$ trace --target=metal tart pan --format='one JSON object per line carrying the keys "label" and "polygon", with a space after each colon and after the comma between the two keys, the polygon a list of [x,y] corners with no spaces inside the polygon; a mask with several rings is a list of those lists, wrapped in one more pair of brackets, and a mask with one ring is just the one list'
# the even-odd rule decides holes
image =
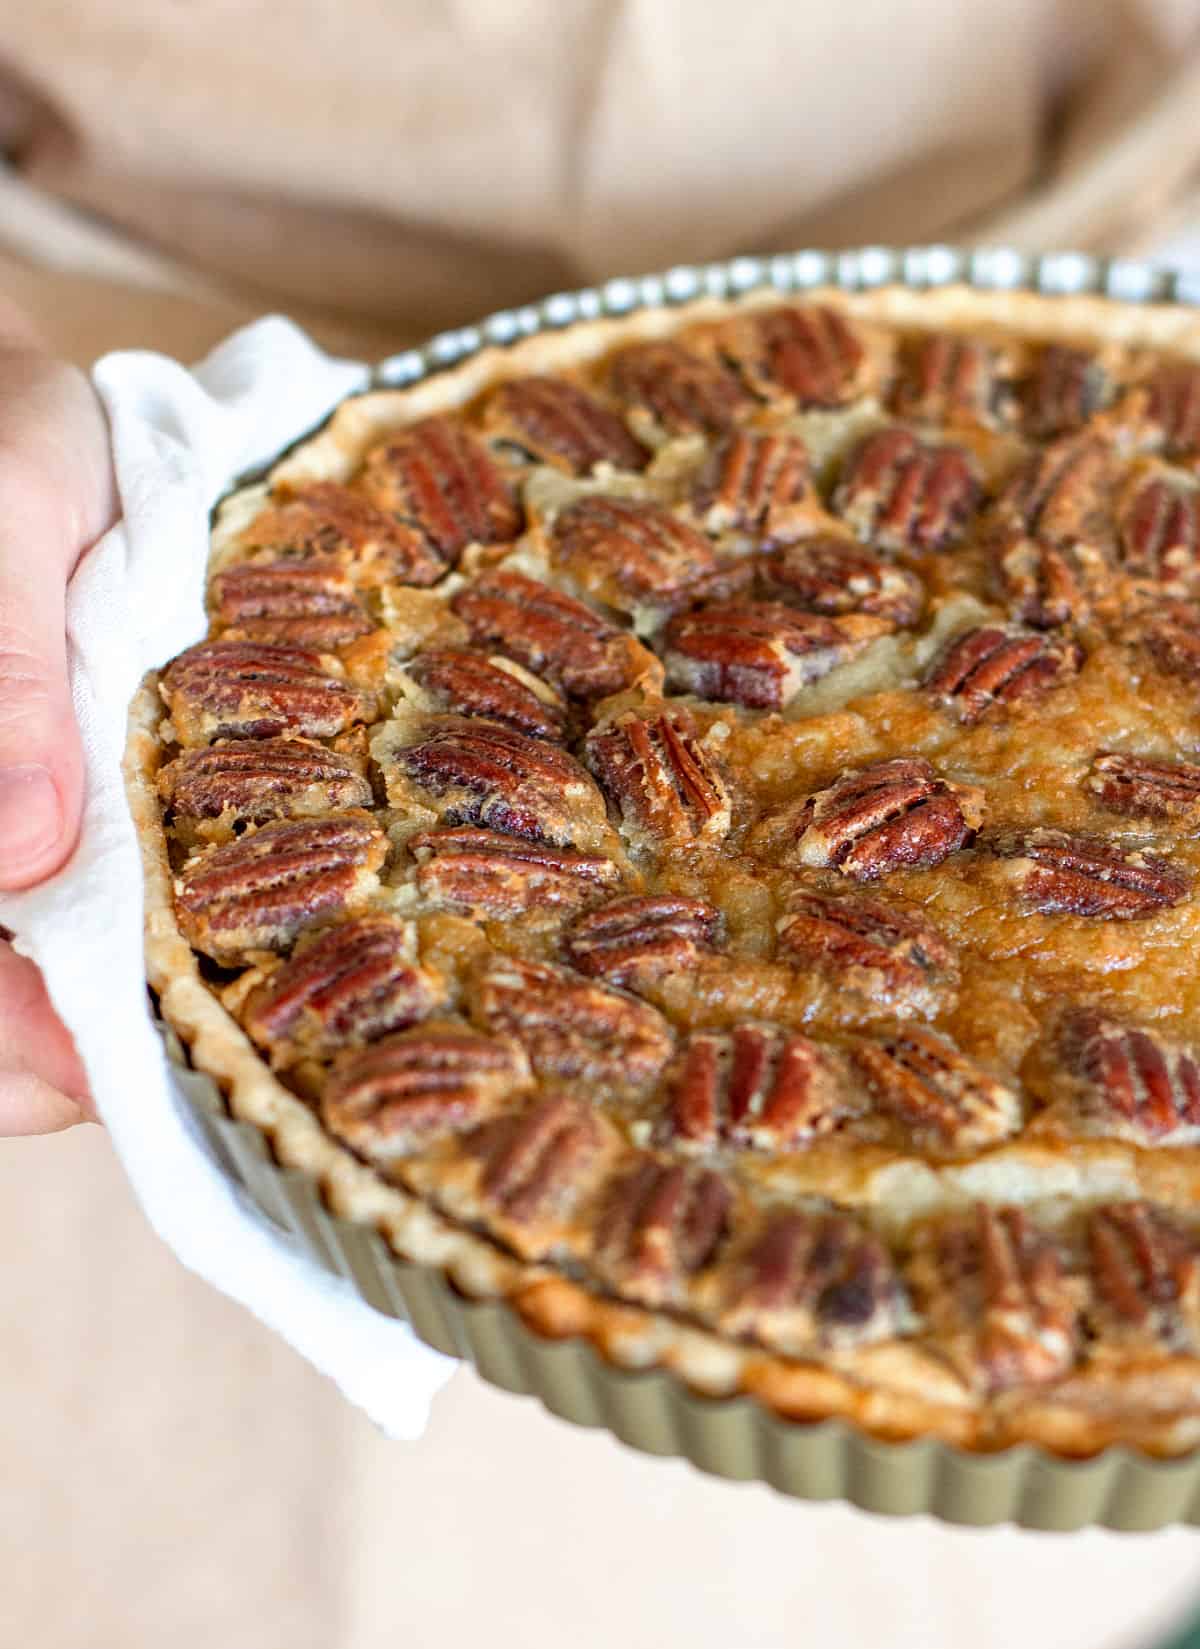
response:
{"label": "metal tart pan", "polygon": [[[934,1439],[888,1444],[838,1420],[807,1424],[781,1417],[751,1397],[704,1397],[664,1370],[633,1372],[615,1367],[585,1339],[549,1339],[534,1331],[505,1301],[468,1299],[440,1270],[403,1260],[371,1229],[331,1215],[314,1180],[277,1164],[265,1132],[232,1116],[215,1082],[191,1068],[179,1039],[160,1023],[178,1087],[224,1172],[263,1214],[321,1266],[347,1280],[370,1307],[409,1322],[423,1342],[471,1363],[486,1381],[514,1394],[536,1397],[551,1413],[579,1425],[604,1428],[640,1453],[682,1457],[709,1474],[738,1481],[761,1480],[786,1495],[810,1501],[842,1501],[887,1516],[931,1515],[951,1524],[982,1526],[1010,1523],[1029,1529],[1067,1532],[1090,1526],[1145,1532],[1176,1524],[1200,1525],[1200,1453],[1160,1460],[1117,1446],[1084,1460],[1068,1460],[1028,1444],[991,1454],[970,1453]],[[905,249],[870,247],[838,254],[813,251],[692,266],[554,296],[447,333],[379,363],[371,387],[407,388],[483,350],[588,320],[680,305],[707,296],[728,299],[764,286],[788,295],[828,285],[852,291],[899,285],[918,290],[963,284],[983,291],[1102,296],[1122,302],[1200,307],[1200,278],[1134,261],[1067,253],[1029,255],[1001,247],[970,251],[935,246]]]}

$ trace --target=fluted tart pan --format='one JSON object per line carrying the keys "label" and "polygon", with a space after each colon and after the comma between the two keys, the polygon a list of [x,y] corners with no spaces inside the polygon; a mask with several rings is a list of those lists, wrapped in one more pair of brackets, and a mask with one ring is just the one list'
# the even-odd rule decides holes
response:
{"label": "fluted tart pan", "polygon": [[[1096,1077],[1097,1061],[1128,1053],[1129,1035],[1107,1007],[1087,1001],[1066,1030],[1049,1018],[1056,1047],[1071,1042],[1071,1081],[1034,1070],[1030,1102],[1011,1070],[1001,1079],[1014,1044],[1003,1022],[1002,992],[976,983],[969,920],[955,915],[951,925],[967,961],[944,959],[913,913],[924,905],[937,914],[938,890],[919,880],[960,849],[970,856],[961,885],[1015,886],[1035,922],[1075,922],[1081,931],[1125,934],[1139,921],[1181,922],[1171,942],[1186,946],[1186,921],[1164,916],[1190,899],[1187,846],[1169,862],[1122,829],[1118,850],[1056,820],[1007,834],[982,820],[980,773],[910,757],[881,742],[886,762],[838,761],[809,787],[808,811],[796,827],[805,922],[800,958],[818,971],[829,962],[812,936],[813,899],[823,921],[832,909],[838,920],[865,889],[900,887],[910,926],[889,931],[882,1011],[899,1022],[881,1034],[869,1014],[839,1025],[828,1043],[798,1033],[825,1022],[818,1000],[800,1005],[774,985],[771,999],[795,1034],[747,1030],[745,1047],[730,1017],[706,1019],[670,974],[651,985],[624,960],[613,980],[617,1002],[633,1004],[615,1021],[619,1056],[630,1070],[612,1078],[615,1121],[599,1141],[574,1129],[580,1090],[577,1044],[568,1070],[559,1040],[549,1053],[535,1036],[529,1066],[519,1054],[488,1092],[503,1090],[506,1081],[523,1102],[532,1088],[557,1090],[562,1071],[572,1097],[539,1100],[534,1123],[513,1142],[495,1108],[471,1120],[495,1186],[505,1157],[505,1216],[489,1223],[480,1213],[476,1168],[448,1156],[434,1171],[393,1169],[376,1133],[358,1133],[364,1095],[380,1079],[345,1051],[330,1053],[259,1033],[281,1004],[273,964],[263,951],[289,949],[295,933],[283,945],[250,931],[230,947],[207,923],[214,868],[223,876],[230,849],[244,871],[262,816],[237,835],[197,804],[189,823],[185,798],[211,769],[190,765],[190,751],[225,749],[217,720],[206,720],[213,700],[208,656],[146,684],[132,712],[128,765],[131,804],[146,849],[149,978],[182,1090],[228,1173],[321,1264],[347,1277],[373,1308],[406,1318],[436,1348],[470,1358],[482,1375],[505,1389],[537,1395],[554,1412],[582,1424],[601,1425],[644,1452],[683,1455],[701,1468],[731,1478],[758,1478],[799,1497],[848,1499],[873,1511],[928,1513],[975,1525],[1013,1520],[1031,1528],[1114,1527],[1144,1529],[1193,1519],[1200,1503],[1200,1385],[1185,1340],[1191,1318],[1191,1252],[1184,1253],[1194,1195],[1200,1190],[1200,1157],[1189,1129],[1190,1055],[1178,1036],[1154,1044],[1170,1093],[1152,1132],[1140,1088],[1137,1115],[1114,1124],[1112,1079]],[[1009,557],[1000,574],[1000,616],[981,586],[962,597],[949,573],[930,571],[920,554],[943,553],[971,511],[1003,513],[1005,465],[1022,457],[993,436],[1008,415],[994,398],[979,401],[978,419],[992,434],[952,426],[929,435],[911,406],[905,418],[883,409],[868,390],[855,422],[818,405],[785,408],[765,438],[799,434],[829,473],[818,492],[797,482],[775,519],[782,543],[809,542],[811,525],[795,525],[814,508],[824,531],[882,550],[869,572],[889,603],[827,609],[819,621],[745,587],[746,545],[737,543],[737,523],[712,514],[723,499],[709,486],[709,515],[696,525],[692,470],[714,461],[715,433],[700,426],[685,434],[661,422],[653,387],[630,416],[624,436],[606,427],[603,440],[643,442],[654,456],[608,462],[598,478],[565,492],[555,461],[540,463],[508,423],[488,431],[496,452],[511,453],[531,516],[549,523],[583,505],[578,542],[564,539],[565,582],[605,617],[633,627],[627,645],[657,668],[656,648],[699,750],[774,729],[861,713],[849,711],[893,687],[899,671],[920,679],[941,713],[967,729],[1028,713],[1028,670],[1037,678],[1036,700],[1083,671],[1092,620],[1087,596],[1066,594],[1063,612],[1047,609],[1063,592],[1061,584],[1028,590]],[[1124,405],[1114,391],[1103,401],[1091,378],[1094,362],[1136,362],[1153,352],[1200,361],[1200,322],[1180,281],[1132,263],[1063,256],[1026,259],[1005,252],[962,254],[945,248],[816,254],[681,270],[561,296],[434,340],[426,349],[407,352],[377,369],[375,390],[346,404],[320,432],[284,457],[265,485],[246,479],[217,512],[213,572],[223,576],[237,561],[254,521],[312,481],[341,484],[369,452],[400,431],[458,409],[477,407],[490,390],[531,373],[542,376],[589,371],[615,352],[669,338],[687,327],[691,337],[746,325],[753,331],[782,301],[804,298],[869,335],[984,339],[1025,358],[1053,357],[1036,392],[1037,437],[1052,452],[1079,439],[1071,406],[1083,407],[1084,437],[1110,441],[1124,465],[1140,462],[1112,405]],[[431,705],[429,669],[398,691],[391,677],[374,715],[369,761],[347,731],[369,715],[344,708],[360,689],[365,702],[372,638],[331,629],[326,650],[352,662],[337,672],[341,722],[308,728],[327,753],[313,783],[336,783],[342,822],[338,852],[352,856],[353,903],[333,914],[356,914],[363,886],[382,869],[385,896],[367,895],[373,914],[419,919],[427,904],[412,903],[412,864],[401,878],[396,865],[408,853],[425,870],[439,847],[412,832],[429,824],[480,836],[435,798],[425,744],[420,745],[423,767],[414,758],[412,724],[425,736],[446,705]],[[634,896],[643,968],[649,906],[655,921],[668,921],[673,956],[708,956],[712,931],[695,926],[712,888],[701,876],[669,883],[639,867],[646,842],[646,818],[630,821],[616,749],[659,690],[633,671],[609,698],[578,691],[596,721],[581,746],[609,801],[608,817],[571,814],[564,825],[550,809],[544,773],[555,774],[554,759],[533,764],[543,810],[531,831],[518,821],[516,835],[600,859],[611,849]],[[690,500],[674,511],[688,521],[686,549],[702,527],[729,553],[698,573],[683,560],[686,578],[712,578],[711,593],[695,623],[695,602],[659,600],[661,590],[623,592],[604,571],[613,521],[592,507],[594,494],[641,505],[640,485],[611,480],[643,465],[667,500]],[[513,1152],[548,1140],[601,1155],[610,1150],[620,1191],[604,1228],[604,1266],[579,1261],[571,1230],[549,1231],[543,1207],[535,1239],[526,1242],[513,1200]],[[783,1139],[780,1082],[755,1101],[757,1133],[714,1115],[698,1123],[699,1068],[705,1059],[769,1057],[817,1061],[806,1104],[827,1107],[803,1141],[793,1098],[783,1176],[752,1166],[730,1194],[701,1162],[723,1162],[730,1147],[774,1147]],[[514,997],[581,986],[576,970],[595,979],[597,952],[612,957],[612,926],[574,917],[564,970],[561,949],[555,958],[486,969],[482,993],[411,1010],[403,1024],[434,1024],[438,1034],[454,1035],[466,1002],[488,1030],[525,1024]],[[1136,1419],[1128,1407],[1113,1419],[1113,1378],[1092,1374],[1089,1349],[1112,1314],[1114,1241],[1122,1247],[1123,1278],[1148,1241],[1155,1310],[1171,1320],[1161,1384],[1121,1341],[1122,1392],[1140,1380]],[[410,650],[437,592],[487,579],[518,528],[483,535],[451,566],[456,553],[440,545],[446,564],[424,568],[437,532],[402,546],[422,599],[406,606],[380,577],[371,582],[371,609]],[[931,809],[934,839],[924,858],[849,826],[845,788],[861,771],[883,776],[892,787],[917,784],[917,800],[902,805]],[[1009,1266],[1020,1298],[991,1297],[985,1332],[955,1303],[932,1352],[921,1342],[931,1311],[919,1287],[891,1273],[901,1254],[915,1275],[943,1279],[957,1266]],[[803,1304],[804,1333],[816,1332],[824,1349],[808,1355],[788,1323],[781,1332],[745,1314],[745,1293],[774,1284],[771,1264],[797,1266],[804,1242],[831,1267],[819,1301]],[[647,1212],[651,1194],[686,1198],[678,1223],[667,1232],[676,1268],[695,1274],[703,1308],[693,1309],[691,1295],[646,1282],[646,1257],[661,1234]],[[938,542],[902,541],[917,531],[878,503],[874,458],[895,492],[898,464],[917,462],[926,499],[936,491],[932,532]],[[657,1122],[620,1086],[656,1056],[655,1025],[664,1013],[681,1047],[669,1068],[676,1098]],[[214,634],[253,648],[282,610],[238,585],[241,606]],[[510,674],[525,696],[520,715],[574,717],[560,674],[549,687],[521,668]],[[755,864],[779,851],[771,833],[788,786],[763,791],[771,805],[754,805],[745,850]],[[747,623],[770,626],[768,655],[750,650],[750,668],[730,671],[725,629]],[[966,1043],[972,1062],[943,1066],[915,1103],[906,1088],[915,1061],[959,1059],[943,1050]],[[1099,1308],[1083,1304],[1073,1265],[1102,1266],[1109,1293]],[[722,1241],[740,1258],[733,1307],[714,1261],[715,1282],[702,1280]],[[707,821],[739,807],[689,794],[689,829],[702,833]],[[1152,543],[1163,553],[1156,577],[1175,580],[1185,528]],[[461,870],[442,880],[417,872],[417,884],[450,893],[462,912]],[[543,550],[519,547],[505,568],[544,571]],[[423,953],[405,988],[420,995],[438,975]],[[1111,971],[1134,968],[1137,949],[1112,940]],[[419,775],[415,793],[390,781],[383,799],[379,786],[395,767]],[[772,385],[755,382],[760,367],[740,362],[755,393],[771,407]],[[375,1047],[411,1051],[416,1031],[392,1033]],[[896,615],[924,580],[926,613]],[[810,663],[816,624],[834,663]],[[1112,792],[1108,769],[1091,774],[1089,795]],[[732,417],[758,433],[758,402]],[[635,1148],[644,1182],[625,1172],[624,1150]],[[804,658],[782,673],[773,662],[782,648]],[[680,554],[670,525],[655,554]],[[443,951],[458,955],[462,936],[436,937]],[[721,932],[737,927],[730,908],[715,912]],[[507,696],[487,720],[518,714]],[[866,1100],[844,1098],[848,1072]],[[744,1243],[740,1197],[753,1204]],[[407,533],[411,495],[395,506]],[[1139,484],[1159,481],[1152,455]],[[1089,568],[1073,565],[1075,588],[1085,586]],[[1169,584],[1173,614],[1188,593]],[[764,577],[777,583],[776,542]],[[241,729],[259,739],[273,731],[263,723]],[[718,1103],[737,1104],[733,1077]],[[505,652],[504,635],[488,637],[488,646]],[[515,1186],[528,1204],[529,1174]],[[992,1382],[982,1400],[973,1378]],[[800,1294],[788,1298],[794,1325]],[[1061,1260],[1060,1245],[1084,1259]],[[812,825],[831,820],[825,837]]]}

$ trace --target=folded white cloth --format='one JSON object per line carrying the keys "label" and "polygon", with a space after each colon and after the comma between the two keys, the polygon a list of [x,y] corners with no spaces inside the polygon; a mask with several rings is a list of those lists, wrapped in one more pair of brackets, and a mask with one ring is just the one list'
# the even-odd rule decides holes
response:
{"label": "folded white cloth", "polygon": [[423,1430],[431,1400],[456,1365],[419,1343],[406,1326],[372,1311],[343,1283],[307,1260],[234,1190],[215,1163],[172,1080],[161,1042],[148,1017],[143,965],[140,858],[120,775],[127,707],[143,674],[204,635],[203,596],[210,507],[237,476],[270,458],[367,381],[365,366],[324,356],[292,323],[270,317],[232,336],[192,372],[162,356],[137,351],[108,355],[94,368],[94,381],[109,414],[123,519],[86,558],[69,589],[67,616],[72,691],[86,759],[86,804],[81,842],[69,865],[44,887],[0,899],[0,920],[17,934],[17,947],[40,966],[56,1009],[73,1034],[113,1145],[152,1225],[182,1261],[278,1332],[392,1436],[414,1438]]}

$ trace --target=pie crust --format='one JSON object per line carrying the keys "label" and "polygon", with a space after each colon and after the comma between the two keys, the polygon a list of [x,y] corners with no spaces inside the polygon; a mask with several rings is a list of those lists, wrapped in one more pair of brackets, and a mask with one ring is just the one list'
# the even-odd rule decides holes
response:
{"label": "pie crust", "polygon": [[664,1367],[712,1397],[743,1391],[797,1421],[840,1416],[883,1438],[934,1436],[979,1451],[1028,1440],[1078,1456],[1117,1442],[1178,1456],[1200,1437],[1200,1001],[1193,984],[1200,917],[1200,365],[1200,322],[1187,310],[1018,294],[890,289],[785,300],[770,292],[577,325],[482,354],[416,387],[349,399],[319,433],[218,509],[210,565],[210,639],[145,683],[131,711],[126,780],[145,861],[148,981],[194,1064],[342,1216],[376,1227],[402,1258],[443,1269],[468,1296],[505,1298],[540,1335],[585,1335],[618,1368]]}

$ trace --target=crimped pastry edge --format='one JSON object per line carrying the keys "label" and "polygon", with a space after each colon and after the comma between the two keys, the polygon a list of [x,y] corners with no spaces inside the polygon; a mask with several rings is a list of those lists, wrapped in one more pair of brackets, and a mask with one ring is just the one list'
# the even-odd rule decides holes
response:
{"label": "crimped pastry edge", "polygon": [[[147,979],[196,1068],[216,1081],[233,1116],[266,1134],[280,1163],[310,1177],[333,1214],[378,1230],[401,1259],[436,1268],[468,1298],[507,1300],[530,1331],[549,1338],[585,1336],[609,1363],[625,1371],[665,1368],[705,1397],[752,1396],[779,1416],[808,1422],[840,1418],[879,1439],[934,1439],[972,1451],[1032,1442],[1057,1457],[1081,1458],[1118,1445],[1175,1460],[1200,1442],[1200,1419],[1150,1416],[1131,1424],[1127,1416],[1103,1412],[1105,1380],[1073,1379],[1071,1403],[1034,1391],[997,1426],[995,1406],[974,1398],[941,1363],[917,1347],[898,1342],[856,1353],[840,1367],[803,1363],[728,1341],[662,1313],[608,1300],[547,1267],[521,1262],[448,1220],[422,1200],[383,1178],[326,1134],[311,1109],[279,1083],[236,1022],[203,982],[195,955],[177,928],[155,776],[163,750],[157,732],[163,712],[152,673],[131,705],[125,772],[130,808],[141,846],[145,881]],[[1033,340],[1155,349],[1200,360],[1200,314],[1180,306],[1131,304],[1094,296],[982,291],[962,285],[923,291],[896,285],[856,294],[828,287],[787,294],[766,287],[734,300],[708,300],[573,325],[508,346],[484,348],[461,364],[407,389],[369,391],[342,402],[323,426],[271,469],[267,481],[238,488],[217,506],[209,564],[211,571],[259,508],[273,484],[347,478],[373,443],[402,424],[463,406],[503,379],[583,364],[621,345],[750,309],[790,302],[829,303],[861,319],[899,327],[1004,332]],[[1153,1195],[1153,1181],[1176,1172],[1155,1162],[1147,1176],[1129,1166],[1146,1153],[1093,1150],[1107,1192],[1113,1178]],[[942,1172],[948,1206],[988,1192],[988,1185],[968,1169],[956,1190],[953,1169]],[[1036,1159],[1039,1151],[1017,1146],[982,1160]]]}

